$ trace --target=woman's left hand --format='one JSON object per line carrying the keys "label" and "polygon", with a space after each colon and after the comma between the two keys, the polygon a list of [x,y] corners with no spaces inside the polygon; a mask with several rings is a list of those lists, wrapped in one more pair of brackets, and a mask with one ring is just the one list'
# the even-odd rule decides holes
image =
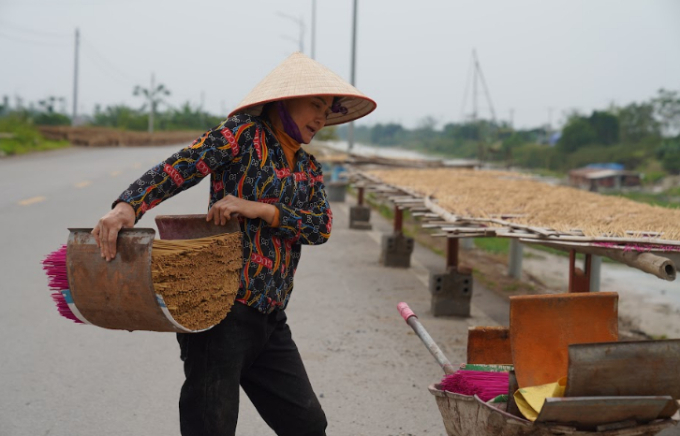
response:
{"label": "woman's left hand", "polygon": [[250,219],[261,218],[270,223],[273,221],[276,211],[276,207],[270,204],[251,201],[236,197],[232,195],[227,195],[222,199],[213,204],[207,215],[206,221],[213,221],[217,225],[225,225],[231,218],[239,215]]}

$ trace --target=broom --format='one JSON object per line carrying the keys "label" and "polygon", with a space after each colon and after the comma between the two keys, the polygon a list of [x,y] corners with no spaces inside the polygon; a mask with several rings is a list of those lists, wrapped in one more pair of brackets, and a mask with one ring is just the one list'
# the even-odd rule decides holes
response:
{"label": "broom", "polygon": [[509,372],[498,372],[494,370],[489,371],[460,369],[456,370],[422,325],[415,314],[405,302],[400,302],[397,307],[401,315],[407,323],[415,332],[442,368],[445,374],[440,384],[442,390],[465,395],[476,395],[483,401],[488,401],[501,395],[507,395],[509,388]]}

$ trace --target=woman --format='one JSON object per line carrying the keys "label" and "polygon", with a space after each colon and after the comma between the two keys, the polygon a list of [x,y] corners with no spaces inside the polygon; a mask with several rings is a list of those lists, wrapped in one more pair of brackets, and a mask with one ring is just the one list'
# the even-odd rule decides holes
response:
{"label": "woman", "polygon": [[325,193],[321,165],[300,146],[308,143],[322,127],[354,120],[374,111],[376,104],[334,73],[300,53],[294,53],[258,84],[221,125],[207,132],[190,146],[181,150],[148,171],[120,195],[110,212],[100,219],[93,231],[103,256],[108,260],[115,257],[117,232],[124,227],[132,227],[146,211],[210,175],[211,193],[207,220],[221,225],[238,216],[243,236],[244,265],[236,303],[227,317],[207,332],[177,335],[186,378],[180,394],[180,426],[183,435],[234,435],[238,415],[239,385],[244,390],[268,425],[279,435],[325,435],[326,418],[314,393],[286,321],[285,309],[293,288],[293,278],[300,256],[301,244],[316,245],[326,242],[331,233],[332,215]]}

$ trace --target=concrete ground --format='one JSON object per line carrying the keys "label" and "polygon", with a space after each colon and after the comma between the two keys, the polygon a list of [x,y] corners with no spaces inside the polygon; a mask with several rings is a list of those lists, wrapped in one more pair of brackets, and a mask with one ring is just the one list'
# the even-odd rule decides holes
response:
{"label": "concrete ground", "polygon": [[[0,289],[0,436],[179,435],[177,401],[183,375],[174,334],[112,331],[72,323],[58,316],[50,297],[39,260],[67,241],[67,227],[92,227],[123,189],[149,167],[171,154],[178,147],[71,149],[0,160],[0,225],[0,263],[4,280]],[[391,231],[391,224],[373,214],[374,231],[348,230],[349,202],[332,204],[335,220],[332,238],[320,247],[305,247],[288,313],[293,334],[304,358],[313,385],[329,419],[328,435],[445,435],[441,418],[427,386],[441,379],[442,372],[430,354],[397,313],[396,304],[406,300],[452,362],[464,361],[468,326],[507,324],[507,303],[495,294],[475,285],[471,318],[434,318],[429,314],[428,269],[443,269],[445,260],[416,245],[411,269],[388,269],[378,265],[380,234]],[[137,227],[153,227],[154,214],[206,213],[209,184],[203,183],[151,211]],[[237,434],[257,436],[272,434],[244,396]]]}

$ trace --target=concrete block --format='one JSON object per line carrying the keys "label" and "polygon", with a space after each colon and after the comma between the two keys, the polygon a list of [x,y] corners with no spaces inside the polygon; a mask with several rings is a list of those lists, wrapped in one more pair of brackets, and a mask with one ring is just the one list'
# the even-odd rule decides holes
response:
{"label": "concrete block", "polygon": [[368,230],[372,230],[372,226],[369,221],[370,221],[370,215],[371,211],[370,207],[361,205],[359,205],[350,207],[350,229]]}
{"label": "concrete block", "polygon": [[346,191],[347,189],[348,183],[343,181],[338,181],[336,182],[330,182],[326,184],[326,193],[328,201],[333,202],[345,202]]}
{"label": "concrete block", "polygon": [[459,269],[449,268],[445,273],[431,273],[429,286],[431,294],[431,310],[434,316],[450,316],[469,317],[471,304],[473,279],[471,270],[467,268],[463,268]]}
{"label": "concrete block", "polygon": [[383,235],[382,239],[380,261],[381,264],[388,267],[410,268],[410,260],[414,247],[414,242],[413,238],[407,237],[400,233],[395,233],[393,234]]}
{"label": "concrete block", "polygon": [[370,222],[360,221],[351,221],[350,224],[350,229],[361,230],[366,230],[368,231],[372,230],[372,225]]}

